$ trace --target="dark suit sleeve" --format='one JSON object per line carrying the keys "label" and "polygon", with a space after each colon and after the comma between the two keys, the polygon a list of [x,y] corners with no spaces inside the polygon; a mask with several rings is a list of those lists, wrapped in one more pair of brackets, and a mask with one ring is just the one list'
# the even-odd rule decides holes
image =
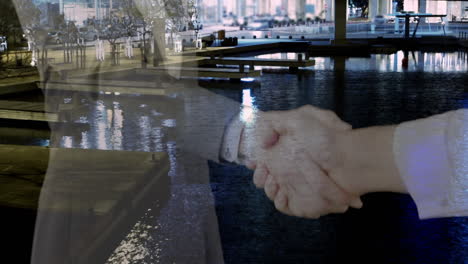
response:
{"label": "dark suit sleeve", "polygon": [[227,126],[233,119],[238,118],[241,104],[222,95],[216,94],[204,88],[198,87],[185,87],[183,95],[183,109],[179,110],[178,126],[179,144],[184,151],[204,158],[209,160],[220,161],[220,151],[224,140],[228,140],[224,136]]}

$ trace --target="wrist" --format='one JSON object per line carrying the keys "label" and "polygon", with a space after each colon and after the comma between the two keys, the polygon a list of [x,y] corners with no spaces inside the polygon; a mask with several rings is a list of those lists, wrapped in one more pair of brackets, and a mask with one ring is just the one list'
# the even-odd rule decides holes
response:
{"label": "wrist", "polygon": [[349,193],[355,195],[359,196],[363,194],[363,192],[356,183],[357,179],[360,175],[355,172],[361,171],[362,174],[365,168],[360,163],[355,160],[357,158],[352,155],[351,151],[354,147],[353,146],[353,130],[349,130],[347,131],[340,131],[336,133],[333,147],[332,148],[332,154],[334,158],[335,162],[329,171],[329,175],[335,183]]}
{"label": "wrist", "polygon": [[395,130],[395,126],[384,126],[352,130],[338,133],[336,142],[337,156],[339,160],[339,164],[331,176],[342,188],[353,194],[360,195],[371,192],[387,191],[396,192],[406,192],[405,188],[395,164],[393,153],[393,135]]}

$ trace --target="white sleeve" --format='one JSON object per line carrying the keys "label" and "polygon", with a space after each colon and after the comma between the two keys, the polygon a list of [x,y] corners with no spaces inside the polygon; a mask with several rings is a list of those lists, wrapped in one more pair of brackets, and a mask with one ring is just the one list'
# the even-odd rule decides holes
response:
{"label": "white sleeve", "polygon": [[407,189],[417,206],[420,219],[443,217],[468,216],[468,109],[453,111],[423,119],[402,123],[395,130],[393,146],[395,161]]}
{"label": "white sleeve", "polygon": [[225,160],[229,162],[239,163],[239,146],[242,132],[244,128],[244,123],[240,119],[238,114],[233,119],[227,126],[224,133],[222,145],[220,153],[220,158]]}

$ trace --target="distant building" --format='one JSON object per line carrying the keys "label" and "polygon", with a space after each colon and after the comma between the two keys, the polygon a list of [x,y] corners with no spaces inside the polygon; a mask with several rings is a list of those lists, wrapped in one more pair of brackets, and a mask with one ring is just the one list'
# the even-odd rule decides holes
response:
{"label": "distant building", "polygon": [[56,27],[57,17],[59,17],[60,16],[59,5],[58,3],[50,2],[43,1],[43,2],[37,4],[37,6],[41,12],[40,19],[40,24],[42,25],[46,25],[49,27],[54,28]]}
{"label": "distant building", "polygon": [[[302,19],[319,17],[325,19],[327,14],[332,15],[333,14],[332,9],[334,0],[225,0],[221,2],[224,14],[231,14],[239,18],[263,15],[274,16],[287,16],[292,19]],[[202,11],[202,13],[207,14],[203,18],[207,20],[213,19],[213,14],[208,15],[208,10],[213,11],[213,8],[218,8],[220,1],[216,0],[200,0]]]}
{"label": "distant building", "polygon": [[[422,13],[443,14],[447,14],[447,19],[450,21],[461,21],[463,20],[468,21],[468,1],[447,1],[441,0],[437,1],[421,0],[405,0],[404,5],[404,10]],[[441,20],[437,18],[432,18],[427,20],[437,22]]]}
{"label": "distant building", "polygon": [[[222,1],[216,0],[199,0],[200,12],[204,14],[203,19],[214,22],[218,19],[220,12],[219,6],[222,6],[222,14],[231,14],[240,18],[261,15],[283,16],[286,15],[293,20],[319,17],[330,21],[334,20],[334,2],[339,0],[226,0]],[[404,10],[417,12],[439,14],[447,14],[449,20],[460,20],[464,18],[468,21],[468,1],[422,0],[404,0]],[[369,0],[369,18],[371,19],[378,15],[384,15],[393,13],[392,6],[393,0]]]}
{"label": "distant building", "polygon": [[101,20],[105,18],[110,14],[111,10],[118,8],[120,5],[119,0],[44,0],[47,1],[53,1],[58,3],[59,7],[59,13],[64,15],[66,21],[74,21],[78,26],[83,25],[85,20],[95,18],[93,19]]}

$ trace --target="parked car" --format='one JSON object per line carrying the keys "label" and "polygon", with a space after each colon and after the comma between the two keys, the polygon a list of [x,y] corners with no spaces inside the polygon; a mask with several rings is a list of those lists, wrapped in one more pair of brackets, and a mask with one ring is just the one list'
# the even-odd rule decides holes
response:
{"label": "parked car", "polygon": [[239,24],[239,23],[236,18],[235,18],[231,16],[227,17],[224,17],[223,20],[223,26],[238,26]]}
{"label": "parked car", "polygon": [[61,44],[62,42],[62,40],[60,34],[61,34],[60,32],[52,31],[50,32],[48,32],[48,42],[52,44]]}
{"label": "parked car", "polygon": [[270,26],[270,21],[265,19],[257,19],[250,22],[248,23],[246,27],[246,29],[251,30],[259,30],[268,29]]}
{"label": "parked car", "polygon": [[99,35],[97,31],[94,28],[82,27],[80,28],[79,29],[79,33],[81,38],[83,38],[87,41],[92,41],[97,39]]}
{"label": "parked car", "polygon": [[277,15],[276,17],[275,15],[273,19],[279,23],[288,23],[290,19],[289,18],[287,15],[281,16]]}

